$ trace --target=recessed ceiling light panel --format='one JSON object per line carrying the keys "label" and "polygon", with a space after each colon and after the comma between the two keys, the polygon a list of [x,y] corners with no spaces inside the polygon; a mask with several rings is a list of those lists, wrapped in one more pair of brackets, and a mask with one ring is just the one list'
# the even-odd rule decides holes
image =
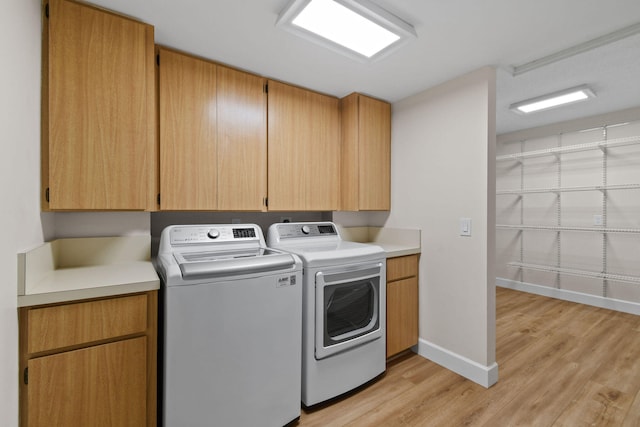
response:
{"label": "recessed ceiling light panel", "polygon": [[525,114],[545,110],[586,100],[592,97],[595,97],[595,93],[586,85],[583,85],[571,88],[512,104],[509,109],[519,114]]}
{"label": "recessed ceiling light panel", "polygon": [[373,61],[385,56],[410,40],[416,37],[415,31],[411,25],[374,4],[366,0],[292,0],[279,16],[276,25],[292,33],[346,55],[365,61]]}

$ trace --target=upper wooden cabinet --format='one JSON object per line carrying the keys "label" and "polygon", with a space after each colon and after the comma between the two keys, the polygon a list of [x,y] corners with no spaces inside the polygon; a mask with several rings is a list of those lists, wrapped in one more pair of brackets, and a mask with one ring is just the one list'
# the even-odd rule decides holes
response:
{"label": "upper wooden cabinet", "polygon": [[339,99],[274,81],[268,81],[268,177],[269,211],[308,211],[337,210],[339,206],[340,162],[340,134]]}
{"label": "upper wooden cabinet", "polygon": [[216,88],[217,66],[209,62],[167,50],[159,48],[159,101],[160,145],[160,204],[162,210],[217,210],[217,184],[216,165],[217,161],[216,102]]}
{"label": "upper wooden cabinet", "polygon": [[218,117],[217,121],[218,161],[218,205],[220,210],[266,210],[267,182],[267,98],[265,90],[266,79],[219,65],[217,72],[217,107]]}
{"label": "upper wooden cabinet", "polygon": [[44,210],[142,210],[155,209],[156,143],[155,133],[156,129],[154,75],[154,27],[94,7],[65,0],[44,0],[43,40],[42,143],[42,206]]}
{"label": "upper wooden cabinet", "polygon": [[341,178],[341,210],[355,211],[362,210],[390,210],[390,167],[391,145],[391,109],[389,103],[354,93],[341,100],[342,155]]}
{"label": "upper wooden cabinet", "polygon": [[166,49],[158,49],[159,60],[160,174],[161,210],[237,210],[259,211],[265,209],[267,148],[265,80],[261,77],[224,67],[203,59]]}

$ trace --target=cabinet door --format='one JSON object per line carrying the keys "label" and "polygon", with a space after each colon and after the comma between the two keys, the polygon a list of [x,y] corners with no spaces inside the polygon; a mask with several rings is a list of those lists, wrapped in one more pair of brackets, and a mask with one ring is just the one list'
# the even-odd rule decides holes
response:
{"label": "cabinet door", "polygon": [[417,277],[410,277],[410,278],[387,283],[387,321],[386,325],[387,329],[386,355],[389,357],[418,343],[418,281]]}
{"label": "cabinet door", "polygon": [[133,295],[120,297],[34,308],[28,310],[26,316],[28,322],[27,353],[33,353],[44,352],[71,346],[76,346],[91,342],[95,342],[145,332],[149,326],[147,316],[150,306],[147,295]]}
{"label": "cabinet door", "polygon": [[388,103],[364,96],[359,96],[359,141],[360,145],[359,156],[360,171],[359,188],[359,210],[390,210],[390,178],[391,136],[390,132],[391,126],[391,111]]}
{"label": "cabinet door", "polygon": [[267,193],[267,112],[266,107],[267,97],[264,89],[266,81],[264,78],[218,65],[217,72],[217,130],[218,152],[217,160],[218,202],[218,209],[240,211],[244,210],[257,211],[266,209],[265,200]]}
{"label": "cabinet door", "polygon": [[141,337],[28,360],[28,401],[28,423],[29,427],[46,426],[126,426],[137,427],[146,425],[147,403],[146,381],[147,377],[146,359],[147,337]]}
{"label": "cabinet door", "polygon": [[268,186],[269,210],[337,210],[339,206],[339,169],[340,164],[339,117],[339,101],[335,98],[270,80],[268,98]]}
{"label": "cabinet door", "polygon": [[341,100],[342,128],[341,210],[390,210],[390,203],[391,112],[389,103],[358,94],[353,94]]}
{"label": "cabinet door", "polygon": [[217,113],[216,88],[217,66],[213,63],[165,49],[159,49],[159,59],[160,167],[161,210],[217,210],[217,131],[216,127]]}
{"label": "cabinet door", "polygon": [[45,19],[43,47],[43,134],[42,167],[43,209],[56,210],[143,210],[149,207],[155,174],[155,131],[154,50],[153,27],[127,18],[88,6],[64,0],[49,0],[48,5],[49,17]]}
{"label": "cabinet door", "polygon": [[419,265],[419,258],[417,254],[415,255],[410,255],[388,258],[386,264],[386,280],[389,282],[418,275]]}

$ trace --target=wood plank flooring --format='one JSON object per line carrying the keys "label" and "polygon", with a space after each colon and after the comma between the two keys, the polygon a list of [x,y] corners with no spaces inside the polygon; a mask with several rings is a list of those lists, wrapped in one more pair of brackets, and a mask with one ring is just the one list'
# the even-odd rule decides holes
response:
{"label": "wood plank flooring", "polygon": [[386,373],[382,378],[357,392],[324,405],[304,410],[297,425],[301,427],[328,426],[481,426],[491,427],[512,426],[635,426],[640,426],[640,317],[506,289],[498,287],[496,307],[497,359],[500,379],[493,387],[486,389],[413,353],[404,355],[388,364]]}

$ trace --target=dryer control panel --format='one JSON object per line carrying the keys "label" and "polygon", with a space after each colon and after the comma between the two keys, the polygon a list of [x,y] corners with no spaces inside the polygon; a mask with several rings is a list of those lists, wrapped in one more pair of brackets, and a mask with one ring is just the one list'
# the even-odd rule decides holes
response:
{"label": "dryer control panel", "polygon": [[285,223],[276,225],[278,235],[280,239],[309,237],[330,236],[339,236],[339,235],[334,224],[329,222],[323,223]]}

